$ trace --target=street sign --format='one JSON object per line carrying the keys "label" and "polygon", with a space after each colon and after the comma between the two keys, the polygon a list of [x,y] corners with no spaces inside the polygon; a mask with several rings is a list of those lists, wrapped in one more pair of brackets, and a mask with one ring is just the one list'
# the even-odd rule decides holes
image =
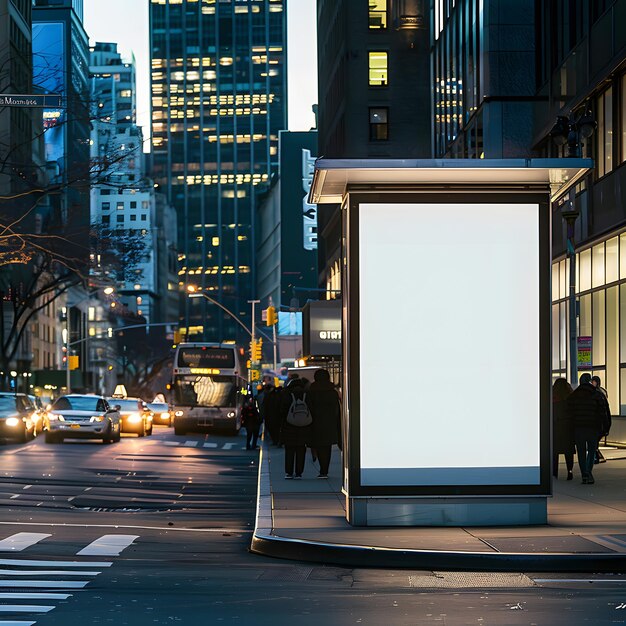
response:
{"label": "street sign", "polygon": [[43,95],[0,94],[0,107],[8,106],[22,108],[63,108],[63,100],[62,96],[53,94]]}

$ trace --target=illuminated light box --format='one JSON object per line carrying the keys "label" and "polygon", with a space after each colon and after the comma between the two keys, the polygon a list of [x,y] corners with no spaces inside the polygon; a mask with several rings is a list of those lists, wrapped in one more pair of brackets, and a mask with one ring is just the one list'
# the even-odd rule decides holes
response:
{"label": "illuminated light box", "polygon": [[547,498],[551,492],[551,298],[551,205],[588,171],[590,160],[535,160],[364,161],[318,160],[309,200],[318,204],[342,202],[343,355],[344,487],[347,520],[354,525],[473,525],[540,524],[547,522]]}
{"label": "illuminated light box", "polygon": [[365,486],[502,485],[540,485],[540,447],[539,204],[385,203],[360,205],[358,211],[359,359],[361,484]]}

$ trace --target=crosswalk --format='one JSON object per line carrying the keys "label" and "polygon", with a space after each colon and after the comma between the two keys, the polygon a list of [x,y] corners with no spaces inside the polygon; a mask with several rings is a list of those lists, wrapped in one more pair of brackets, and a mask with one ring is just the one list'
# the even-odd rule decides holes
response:
{"label": "crosswalk", "polygon": [[175,440],[167,440],[159,443],[171,447],[201,448],[228,450],[232,450],[241,449],[241,443],[233,442],[228,442],[220,444],[213,442],[207,442],[196,440],[177,441]]}
{"label": "crosswalk", "polygon": [[[65,601],[71,598],[77,593],[84,593],[89,584],[105,569],[112,566],[113,562],[109,560],[84,560],[71,557],[109,557],[118,556],[138,539],[139,535],[115,534],[108,534],[98,537],[86,545],[72,548],[72,554],[69,560],[28,558],[28,554],[54,536],[47,533],[18,532],[5,537],[0,536],[0,626],[35,626],[36,616],[49,613],[57,606],[53,601]],[[7,554],[20,553],[19,557],[3,558]],[[28,620],[20,619],[27,616]]]}

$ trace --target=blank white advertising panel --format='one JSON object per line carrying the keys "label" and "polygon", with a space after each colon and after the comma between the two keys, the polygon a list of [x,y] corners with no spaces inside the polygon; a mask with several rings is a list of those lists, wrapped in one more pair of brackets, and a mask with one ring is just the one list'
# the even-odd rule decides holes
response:
{"label": "blank white advertising panel", "polygon": [[362,486],[505,485],[539,485],[540,473],[539,204],[360,204],[359,210],[360,469]]}

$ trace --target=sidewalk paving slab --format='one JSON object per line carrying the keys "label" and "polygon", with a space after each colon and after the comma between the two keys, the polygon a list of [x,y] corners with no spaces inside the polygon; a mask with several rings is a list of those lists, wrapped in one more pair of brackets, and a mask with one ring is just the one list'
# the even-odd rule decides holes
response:
{"label": "sidewalk paving slab", "polygon": [[602,449],[608,462],[595,466],[595,485],[581,485],[577,465],[574,469],[574,480],[566,482],[564,465],[560,467],[561,480],[554,482],[553,497],[548,500],[548,524],[539,526],[479,527],[352,527],[345,518],[345,497],[341,491],[341,456],[337,448],[333,450],[329,480],[317,479],[318,469],[308,453],[303,480],[285,480],[284,475],[284,450],[264,441],[261,452],[256,526],[251,545],[251,552],[280,558],[356,567],[390,567],[394,568],[490,571],[576,572],[626,572],[626,455],[624,450]]}

